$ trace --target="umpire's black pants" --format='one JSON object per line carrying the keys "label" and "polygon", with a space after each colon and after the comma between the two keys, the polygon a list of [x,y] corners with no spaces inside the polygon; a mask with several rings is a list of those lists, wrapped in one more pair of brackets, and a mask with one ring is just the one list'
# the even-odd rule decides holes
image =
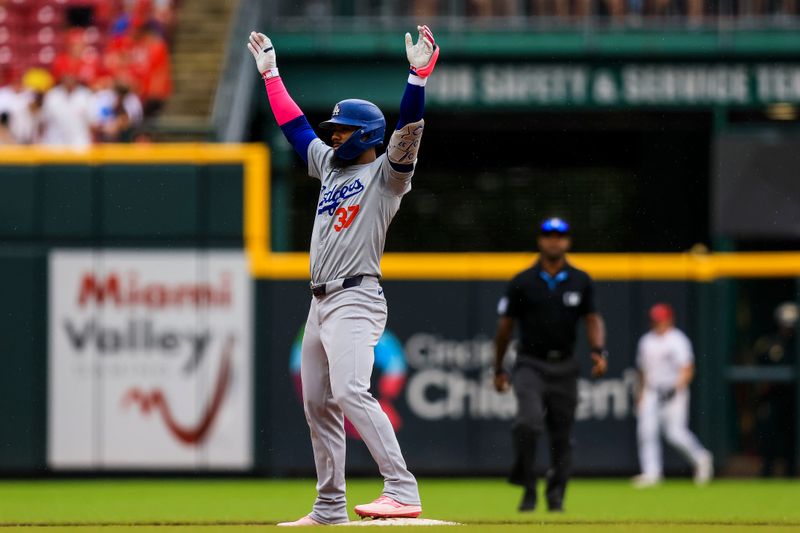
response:
{"label": "umpire's black pants", "polygon": [[578,368],[577,361],[571,358],[565,361],[552,362],[536,360],[521,356],[515,369],[512,381],[518,404],[518,413],[513,426],[513,431],[516,459],[509,481],[535,491],[537,479],[535,458],[537,442],[544,431],[548,431],[550,447],[550,468],[547,473],[546,497],[549,505],[558,507],[562,505],[571,468],[572,430],[577,399],[577,386]]}

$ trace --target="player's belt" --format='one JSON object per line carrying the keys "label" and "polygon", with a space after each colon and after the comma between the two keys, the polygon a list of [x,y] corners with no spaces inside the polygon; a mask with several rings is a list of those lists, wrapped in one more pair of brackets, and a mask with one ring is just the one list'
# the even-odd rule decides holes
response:
{"label": "player's belt", "polygon": [[314,297],[320,298],[320,297],[337,292],[340,290],[360,286],[365,276],[362,275],[352,277],[316,285],[310,284],[310,289]]}

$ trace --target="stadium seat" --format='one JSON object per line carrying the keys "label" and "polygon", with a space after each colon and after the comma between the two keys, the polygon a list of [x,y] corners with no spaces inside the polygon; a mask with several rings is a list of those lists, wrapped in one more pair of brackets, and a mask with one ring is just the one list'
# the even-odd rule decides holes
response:
{"label": "stadium seat", "polygon": [[55,46],[43,46],[36,50],[35,50],[31,57],[32,57],[36,64],[49,67],[53,63],[57,53]]}
{"label": "stadium seat", "polygon": [[55,27],[51,26],[45,26],[38,29],[35,33],[30,39],[32,41],[37,44],[52,45],[59,41],[58,37],[59,33]]}
{"label": "stadium seat", "polygon": [[0,45],[0,65],[5,66],[12,64],[15,55],[14,51],[10,45]]}
{"label": "stadium seat", "polygon": [[36,3],[35,0],[8,0],[6,3],[9,9],[17,11],[28,10]]}
{"label": "stadium seat", "polygon": [[37,23],[43,25],[48,25],[63,24],[63,9],[51,5],[44,5],[39,7],[33,12]]}
{"label": "stadium seat", "polygon": [[20,27],[23,23],[24,18],[15,10],[12,10],[0,5],[0,24],[8,25],[9,26]]}

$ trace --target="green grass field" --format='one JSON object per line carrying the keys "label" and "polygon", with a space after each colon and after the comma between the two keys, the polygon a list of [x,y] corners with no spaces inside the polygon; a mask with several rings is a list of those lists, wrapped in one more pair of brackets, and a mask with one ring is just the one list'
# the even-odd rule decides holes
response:
{"label": "green grass field", "polygon": [[[496,479],[457,480],[429,479],[421,481],[424,512],[422,517],[462,522],[464,527],[445,526],[429,527],[424,531],[498,531],[531,529],[564,533],[579,532],[689,531],[800,531],[800,484],[796,481],[721,480],[698,489],[685,480],[670,481],[653,489],[635,490],[624,480],[574,480],[570,487],[565,514],[549,514],[542,510],[524,514],[515,512],[520,490]],[[109,533],[113,531],[171,531],[228,532],[268,528],[278,521],[298,518],[308,512],[314,496],[314,480],[60,480],[56,481],[0,481],[0,526],[28,532],[85,531]],[[375,498],[381,486],[377,480],[350,480],[348,487],[348,507]]]}

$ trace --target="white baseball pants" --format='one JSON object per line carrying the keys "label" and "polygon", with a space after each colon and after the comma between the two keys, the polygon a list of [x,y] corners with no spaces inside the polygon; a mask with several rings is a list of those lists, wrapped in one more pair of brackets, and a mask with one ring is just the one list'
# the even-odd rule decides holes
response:
{"label": "white baseball pants", "polygon": [[685,456],[695,468],[707,451],[688,427],[688,410],[690,394],[688,390],[678,391],[669,401],[659,402],[657,390],[646,389],[637,410],[638,420],[637,431],[640,463],[643,475],[655,478],[661,478],[663,474],[663,466],[660,433],[662,429],[666,441]]}

